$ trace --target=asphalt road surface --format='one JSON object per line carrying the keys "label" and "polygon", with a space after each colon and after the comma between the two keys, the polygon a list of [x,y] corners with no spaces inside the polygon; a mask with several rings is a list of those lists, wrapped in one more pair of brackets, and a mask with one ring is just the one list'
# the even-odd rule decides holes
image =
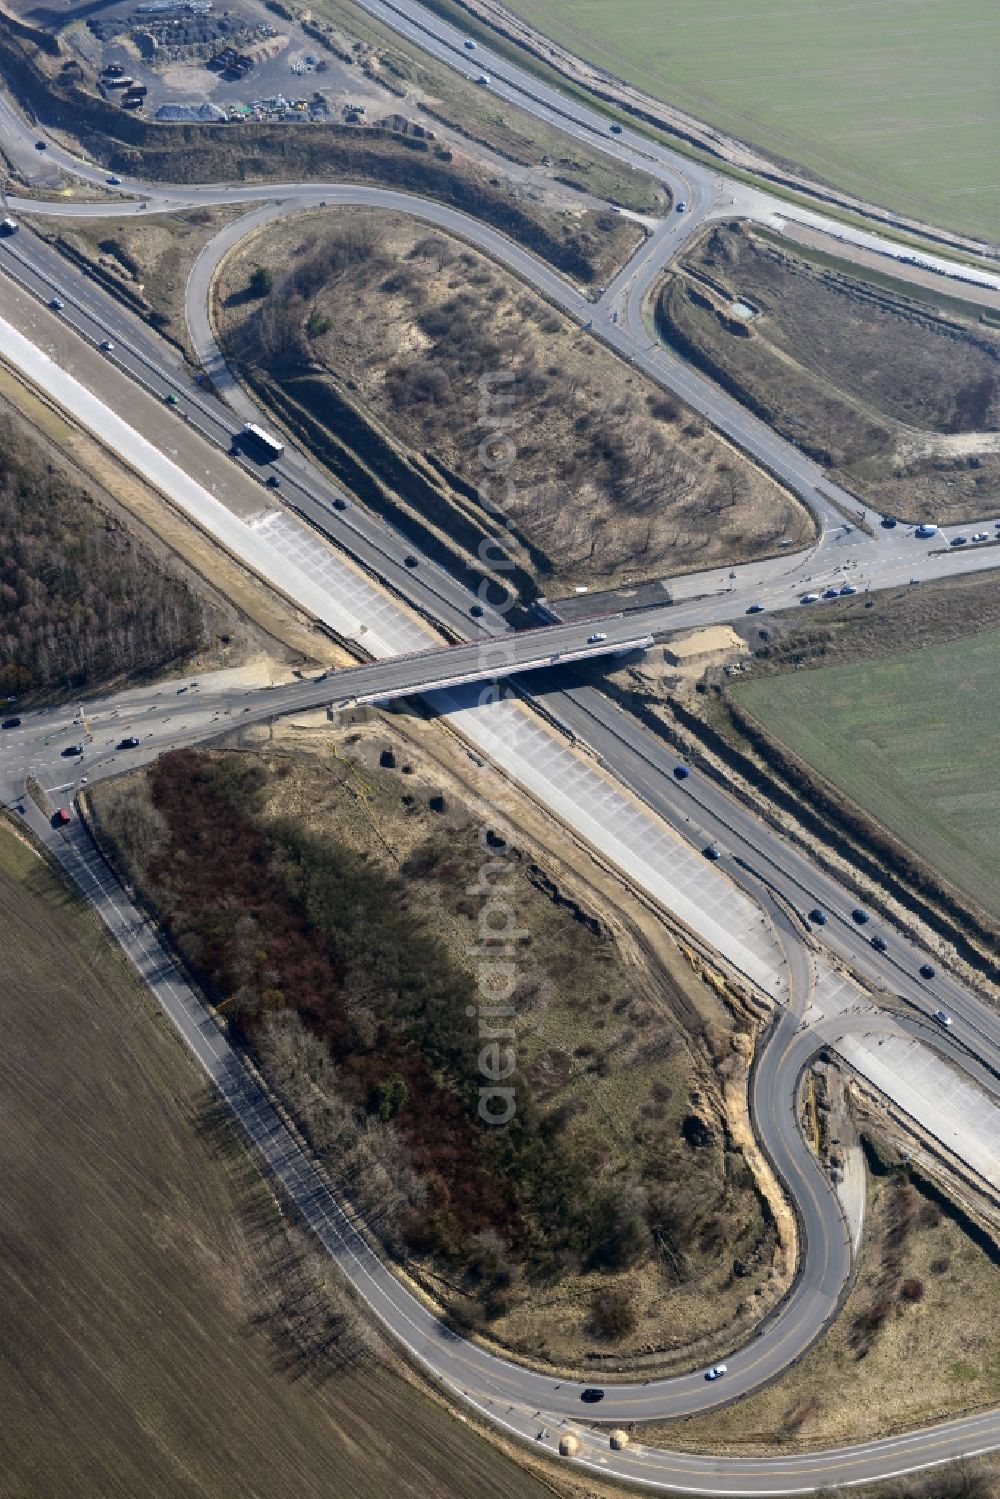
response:
{"label": "asphalt road surface", "polygon": [[[780,1133],[781,1113],[772,1103],[757,1124],[768,1149],[779,1162],[783,1152],[797,1153],[798,1168],[823,1185],[823,1191],[800,1188],[799,1213],[805,1217],[810,1202],[816,1211],[811,1233],[806,1233],[806,1243],[814,1245],[811,1256],[807,1251],[797,1288],[781,1314],[750,1347],[734,1355],[725,1392],[730,1398],[772,1374],[814,1339],[836,1305],[836,1296],[846,1277],[845,1260],[832,1252],[840,1241],[849,1265],[849,1246],[834,1200],[795,1130],[786,1138]],[[687,1376],[687,1383],[658,1382],[655,1390],[644,1385],[645,1395],[617,1389],[605,1399],[626,1404],[606,1404],[601,1413],[625,1419],[625,1410],[632,1412],[630,1420],[654,1412],[659,1415],[686,1409],[701,1409],[721,1392],[708,1387],[700,1375]],[[426,671],[426,661],[422,654],[403,661],[404,670]],[[570,1414],[559,1403],[551,1404],[536,1407],[550,1411],[553,1419]],[[570,641],[583,627],[576,624],[552,633]],[[794,1189],[796,1160],[780,1169]],[[534,1394],[541,1403],[541,1391],[530,1385],[518,1398],[529,1401]],[[335,689],[326,683],[308,685],[313,692],[320,686],[324,697],[332,697]],[[544,1380],[544,1375],[517,1375],[526,1379]],[[351,673],[351,687],[357,686],[358,673]],[[271,707],[276,708],[279,701],[271,694]],[[484,1398],[496,1401],[497,1395],[487,1393]],[[792,953],[799,960],[797,944]],[[768,1089],[768,1098],[778,1096]],[[784,1093],[790,1099],[791,1086]]]}
{"label": "asphalt road surface", "polygon": [[[574,713],[588,719],[584,735],[620,776],[671,821],[699,820],[698,832],[722,828],[733,879],[754,889],[784,943],[792,978],[791,995],[760,1058],[754,1085],[755,1121],[765,1146],[796,1200],[806,1248],[800,1277],[781,1311],[749,1345],[730,1356],[727,1380],[710,1386],[699,1371],[678,1379],[609,1387],[599,1413],[602,1419],[633,1421],[704,1409],[756,1387],[809,1345],[835,1308],[850,1266],[850,1246],[834,1195],[798,1134],[792,1106],[796,1081],[818,1038],[798,1027],[809,979],[798,918],[770,895],[776,867],[790,882],[794,907],[819,878],[804,859],[800,870],[791,869],[784,844],[715,789],[687,786],[684,806],[660,748],[607,720],[607,704],[597,711],[589,688],[547,696],[546,707],[569,726]],[[132,956],[278,1176],[330,1249],[400,1339],[444,1381],[503,1425],[545,1443],[581,1414],[579,1382],[561,1383],[478,1350],[451,1335],[411,1298],[368,1248],[240,1067],[220,1033],[106,874],[76,823],[57,834],[22,800],[26,816],[66,863]],[[813,569],[867,566],[883,581],[919,555],[906,531],[868,537],[847,530],[829,496],[847,504],[787,445],[718,399],[720,394],[662,358],[663,350],[638,348],[637,305],[658,267],[658,256],[681,238],[664,230],[651,254],[609,290],[612,300],[598,309],[594,330],[691,402],[736,439],[788,479],[824,522],[821,540],[805,559],[780,558],[727,580],[703,578],[709,599],[690,598],[669,612],[670,627],[740,612],[752,589],[768,589],[768,605],[813,579]],[[599,1437],[583,1431],[582,1460],[624,1477],[715,1493],[795,1492],[821,1483],[859,1481],[998,1445],[1000,1416],[995,1412],[885,1442],[787,1459],[711,1459],[634,1449],[608,1456]],[[387,550],[385,529],[356,514],[351,534],[334,538],[355,556],[368,546],[383,577],[388,554],[401,577],[390,581],[434,620],[446,613],[456,634],[497,627],[496,615],[470,627],[467,590],[456,593],[447,573],[430,580],[421,560],[419,579]],[[178,365],[166,368],[162,347],[116,309],[124,358],[143,382],[180,381],[199,423],[212,424],[228,439],[233,418],[188,385]],[[110,336],[108,301],[60,260],[19,262],[9,239],[2,252],[22,282],[73,288],[70,317],[87,337]],[[48,769],[64,758],[53,738],[62,724],[28,719],[24,737],[0,743],[0,770],[13,795],[28,764]],[[957,1023],[954,1044],[988,1065],[998,1043],[995,1013],[945,977]],[[193,728],[156,709],[137,755],[146,758],[168,744],[205,738],[236,712],[235,698],[202,705],[208,721]],[[827,935],[881,978],[883,960],[865,947],[844,916],[852,897],[831,881],[820,891],[836,920]],[[333,699],[337,686],[327,681],[256,695],[239,717],[249,719]],[[424,686],[428,660],[422,654],[368,668],[376,693]],[[66,789],[129,764],[129,753],[88,741],[85,773],[74,763]],[[912,981],[912,957],[904,934],[894,934],[885,963],[894,986]],[[233,199],[233,191],[208,188],[183,193],[148,188],[149,201],[165,205]],[[942,547],[933,551],[943,572],[993,564],[985,550],[956,554]],[[461,232],[525,274],[506,241],[486,247],[481,226],[465,220]],[[544,291],[583,320],[591,310],[556,278]],[[323,494],[305,494],[327,530],[338,525],[328,486]],[[575,649],[591,622],[561,628],[561,653]],[[711,176],[685,184],[700,213],[708,200]],[[908,1002],[921,1011],[939,996],[917,987]],[[628,622],[619,620],[607,631],[612,643],[627,644]],[[289,465],[296,484],[314,483],[313,472]],[[438,223],[435,205],[421,205],[420,215]],[[767,861],[765,878],[755,878],[753,859]],[[556,95],[552,107],[565,119],[565,100]],[[384,201],[374,188],[368,197],[343,201]],[[273,184],[256,195],[274,198]],[[0,129],[13,128],[0,110]],[[288,198],[308,201],[298,188]]]}
{"label": "asphalt road surface", "polygon": [[[663,583],[685,608],[653,613],[648,626],[654,631],[737,618],[757,603],[766,610],[794,605],[803,595],[830,587],[887,588],[998,566],[995,517],[956,525],[923,542],[914,535],[918,520],[883,528],[879,514],[827,481],[822,469],[645,334],[640,311],[645,287],[659,272],[660,262],[652,256],[636,271],[634,262],[595,308],[582,293],[501,234],[454,210],[407,194],[375,188],[329,186],[246,190],[249,198],[288,192],[291,197],[267,205],[228,226],[208,244],[192,271],[185,299],[192,340],[204,367],[231,403],[229,407],[193,385],[190,371],[149,328],[27,230],[0,241],[0,266],[46,301],[56,294],[66,303],[62,316],[88,339],[116,343],[111,358],[152,389],[177,395],[201,429],[228,448],[243,418],[268,423],[228,373],[207,318],[207,291],[217,264],[246,231],[297,204],[384,207],[415,214],[470,241],[528,280],[655,380],[681,397],[788,484],[820,521],[818,542],[798,556],[785,553],[723,573],[687,574]],[[273,469],[282,481],[284,498],[410,601],[422,607],[433,580],[434,597],[427,601],[433,617],[466,634],[473,595],[465,584],[429,561],[427,580],[408,577],[404,563],[414,544],[352,503],[338,511],[347,498],[301,454],[290,450]],[[119,215],[138,211],[138,205],[24,204],[45,216]],[[178,206],[191,202],[189,192],[150,188],[151,203]],[[951,548],[952,536],[987,530],[991,542]],[[234,193],[214,187],[210,201],[231,201]],[[864,514],[874,536],[845,519]],[[503,627],[494,614],[492,628]]]}
{"label": "asphalt road surface", "polygon": [[[375,1314],[416,1361],[451,1392],[515,1434],[551,1451],[569,1429],[579,1436],[582,1448],[574,1463],[651,1486],[722,1495],[793,1494],[830,1482],[857,1482],[1000,1445],[1000,1413],[968,1418],[909,1435],[833,1451],[785,1458],[718,1458],[672,1453],[636,1443],[621,1453],[608,1453],[602,1437],[585,1426],[584,1383],[534,1372],[458,1338],[405,1289],[369,1246],[362,1227],[334,1196],[299,1140],[283,1124],[147,922],[125,896],[78,822],[56,832],[29,801],[20,804],[26,820],[93,904],[229,1106],[275,1178]],[[797,1201],[805,1246],[801,1274],[780,1312],[749,1345],[729,1356],[726,1380],[710,1384],[700,1370],[678,1378],[608,1385],[600,1410],[602,1420],[635,1422],[708,1409],[751,1389],[782,1368],[801,1346],[804,1329],[824,1323],[835,1311],[851,1262],[846,1227],[831,1233],[832,1192],[798,1134],[793,1107],[797,1079],[817,1046],[817,1038],[798,1031],[797,1003],[781,1015],[755,1074],[753,1093],[767,1148]]]}

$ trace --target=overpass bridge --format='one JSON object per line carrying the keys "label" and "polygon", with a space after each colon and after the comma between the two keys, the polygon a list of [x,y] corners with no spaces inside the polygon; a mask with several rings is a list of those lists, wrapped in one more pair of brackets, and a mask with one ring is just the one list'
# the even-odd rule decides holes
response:
{"label": "overpass bridge", "polygon": [[345,705],[374,705],[445,688],[495,681],[526,672],[645,650],[653,644],[652,635],[636,633],[636,621],[618,618],[602,621],[599,632],[589,623],[546,627],[501,635],[485,635],[477,641],[411,653],[328,673],[325,679],[328,693],[323,701]]}

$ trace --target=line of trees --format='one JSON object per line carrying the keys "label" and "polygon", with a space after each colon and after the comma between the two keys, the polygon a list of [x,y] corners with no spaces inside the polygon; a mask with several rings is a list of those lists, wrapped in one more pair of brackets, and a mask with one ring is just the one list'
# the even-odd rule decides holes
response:
{"label": "line of trees", "polygon": [[157,565],[121,526],[100,512],[69,479],[46,463],[40,452],[6,421],[0,421],[0,694],[8,697],[61,688],[79,689],[115,676],[160,666],[191,652],[202,642],[204,630],[201,606],[191,589]]}

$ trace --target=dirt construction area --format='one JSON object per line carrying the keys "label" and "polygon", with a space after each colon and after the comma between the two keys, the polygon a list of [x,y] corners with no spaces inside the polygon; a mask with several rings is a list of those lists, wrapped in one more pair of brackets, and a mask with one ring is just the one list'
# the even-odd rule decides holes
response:
{"label": "dirt construction area", "polygon": [[[454,535],[469,520],[502,536],[505,550],[542,590],[554,593],[575,585],[601,586],[767,555],[784,539],[803,547],[813,533],[810,517],[787,493],[728,446],[692,412],[610,354],[519,281],[462,243],[397,217],[353,211],[332,225],[329,214],[303,214],[269,227],[243,244],[223,265],[217,286],[216,313],[226,351],[255,383],[261,376],[317,419],[369,469],[391,478],[402,456],[425,486],[425,514],[436,508],[440,527]],[[266,273],[260,298],[247,290],[257,267]]]}
{"label": "dirt construction area", "polygon": [[660,335],[871,504],[904,518],[976,519],[1000,506],[1000,330],[989,321],[992,315],[956,296],[950,299],[881,275],[876,279],[763,231],[735,223],[713,225],[685,254],[679,268],[667,277],[655,308]]}

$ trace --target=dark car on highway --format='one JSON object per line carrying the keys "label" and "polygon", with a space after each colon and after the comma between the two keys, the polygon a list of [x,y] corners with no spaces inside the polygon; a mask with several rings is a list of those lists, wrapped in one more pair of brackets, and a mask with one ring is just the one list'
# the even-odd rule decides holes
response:
{"label": "dark car on highway", "polygon": [[22,722],[21,717],[11,717],[3,720],[2,727],[4,730],[17,728],[21,726]]}
{"label": "dark car on highway", "polygon": [[862,908],[854,908],[851,913],[852,918],[857,924],[862,925],[867,923],[870,919],[869,913]]}
{"label": "dark car on highway", "polygon": [[347,508],[347,504],[345,500],[339,497],[334,499],[333,504],[333,508],[338,511],[343,511]]}
{"label": "dark car on highway", "polygon": [[62,752],[63,757],[83,756],[83,748],[82,744],[75,744],[65,748]]}
{"label": "dark car on highway", "polygon": [[720,860],[721,856],[720,850],[715,845],[711,844],[702,849],[703,854],[706,859],[713,862]]}
{"label": "dark car on highway", "polygon": [[925,979],[932,979],[935,975],[936,970],[930,963],[925,963],[920,966],[919,971],[921,977]]}
{"label": "dark car on highway", "polygon": [[470,606],[470,615],[475,618],[481,618],[485,612],[482,605],[477,603]]}
{"label": "dark car on highway", "polygon": [[581,1400],[585,1403],[597,1403],[603,1400],[605,1395],[604,1389],[591,1387],[583,1389],[581,1396]]}
{"label": "dark car on highway", "polygon": [[412,554],[407,554],[404,558],[404,565],[408,568],[415,568],[418,564],[418,558]]}
{"label": "dark car on highway", "polygon": [[747,607],[746,612],[748,615],[763,612],[764,606],[759,603],[754,603]]}
{"label": "dark car on highway", "polygon": [[896,527],[897,521],[894,517],[886,516],[881,521],[881,526],[886,529],[892,529]]}
{"label": "dark car on highway", "polygon": [[873,949],[881,953],[885,952],[887,948],[886,940],[881,935],[876,935],[871,938],[871,945]]}
{"label": "dark car on highway", "polygon": [[815,907],[809,913],[809,919],[813,924],[820,925],[825,925],[828,919],[826,914],[820,907]]}
{"label": "dark car on highway", "polygon": [[70,823],[71,819],[71,814],[67,808],[61,806],[53,815],[51,819],[51,825],[54,827],[61,827]]}
{"label": "dark car on highway", "polygon": [[118,749],[130,749],[138,747],[140,743],[139,738],[135,736],[130,736],[119,741]]}
{"label": "dark car on highway", "polygon": [[676,779],[680,780],[688,778],[690,774],[690,768],[684,765],[676,765],[673,770],[673,774]]}

